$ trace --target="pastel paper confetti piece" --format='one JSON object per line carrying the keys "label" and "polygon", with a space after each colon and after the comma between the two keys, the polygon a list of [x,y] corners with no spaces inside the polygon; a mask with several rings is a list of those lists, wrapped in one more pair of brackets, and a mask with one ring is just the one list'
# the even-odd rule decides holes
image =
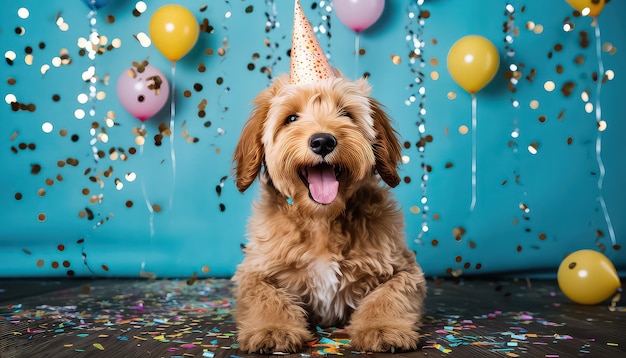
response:
{"label": "pastel paper confetti piece", "polygon": [[436,349],[437,349],[442,352],[448,354],[446,353],[450,353],[453,351],[450,349],[446,348],[440,344],[437,344],[433,347]]}
{"label": "pastel paper confetti piece", "polygon": [[94,347],[99,350],[103,350],[105,349],[102,344],[98,343],[94,343],[93,346]]}

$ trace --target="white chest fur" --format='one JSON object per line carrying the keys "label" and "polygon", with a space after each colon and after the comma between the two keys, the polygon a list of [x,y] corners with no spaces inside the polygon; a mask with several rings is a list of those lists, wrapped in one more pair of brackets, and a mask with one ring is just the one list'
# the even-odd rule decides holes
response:
{"label": "white chest fur", "polygon": [[342,319],[345,311],[345,303],[340,300],[337,296],[340,286],[340,282],[339,277],[341,273],[337,262],[319,259],[310,264],[309,269],[311,300],[311,304],[315,314],[321,319],[320,324],[331,324],[338,319]]}

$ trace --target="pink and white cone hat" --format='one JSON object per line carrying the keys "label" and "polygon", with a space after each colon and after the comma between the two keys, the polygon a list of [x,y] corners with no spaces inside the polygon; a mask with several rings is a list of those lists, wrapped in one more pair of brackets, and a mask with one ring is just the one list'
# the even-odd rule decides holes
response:
{"label": "pink and white cone hat", "polygon": [[295,0],[294,15],[294,20],[292,34],[292,42],[290,72],[290,84],[298,84],[313,83],[325,79],[335,78],[335,75],[307,19],[302,10],[299,0]]}

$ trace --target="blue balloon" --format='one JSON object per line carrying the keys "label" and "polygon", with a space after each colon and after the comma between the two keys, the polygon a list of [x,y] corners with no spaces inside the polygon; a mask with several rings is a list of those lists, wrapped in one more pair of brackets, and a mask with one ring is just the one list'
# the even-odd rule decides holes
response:
{"label": "blue balloon", "polygon": [[82,0],[90,9],[95,10],[99,9],[109,4],[110,0]]}

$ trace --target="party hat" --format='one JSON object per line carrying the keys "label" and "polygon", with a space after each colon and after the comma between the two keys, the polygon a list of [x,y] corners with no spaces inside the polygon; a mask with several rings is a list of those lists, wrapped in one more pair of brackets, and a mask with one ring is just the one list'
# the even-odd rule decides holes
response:
{"label": "party hat", "polygon": [[295,0],[294,15],[294,20],[292,34],[292,42],[290,72],[290,83],[295,84],[300,84],[316,82],[325,79],[334,78],[335,76],[308,21],[301,8],[299,0]]}

